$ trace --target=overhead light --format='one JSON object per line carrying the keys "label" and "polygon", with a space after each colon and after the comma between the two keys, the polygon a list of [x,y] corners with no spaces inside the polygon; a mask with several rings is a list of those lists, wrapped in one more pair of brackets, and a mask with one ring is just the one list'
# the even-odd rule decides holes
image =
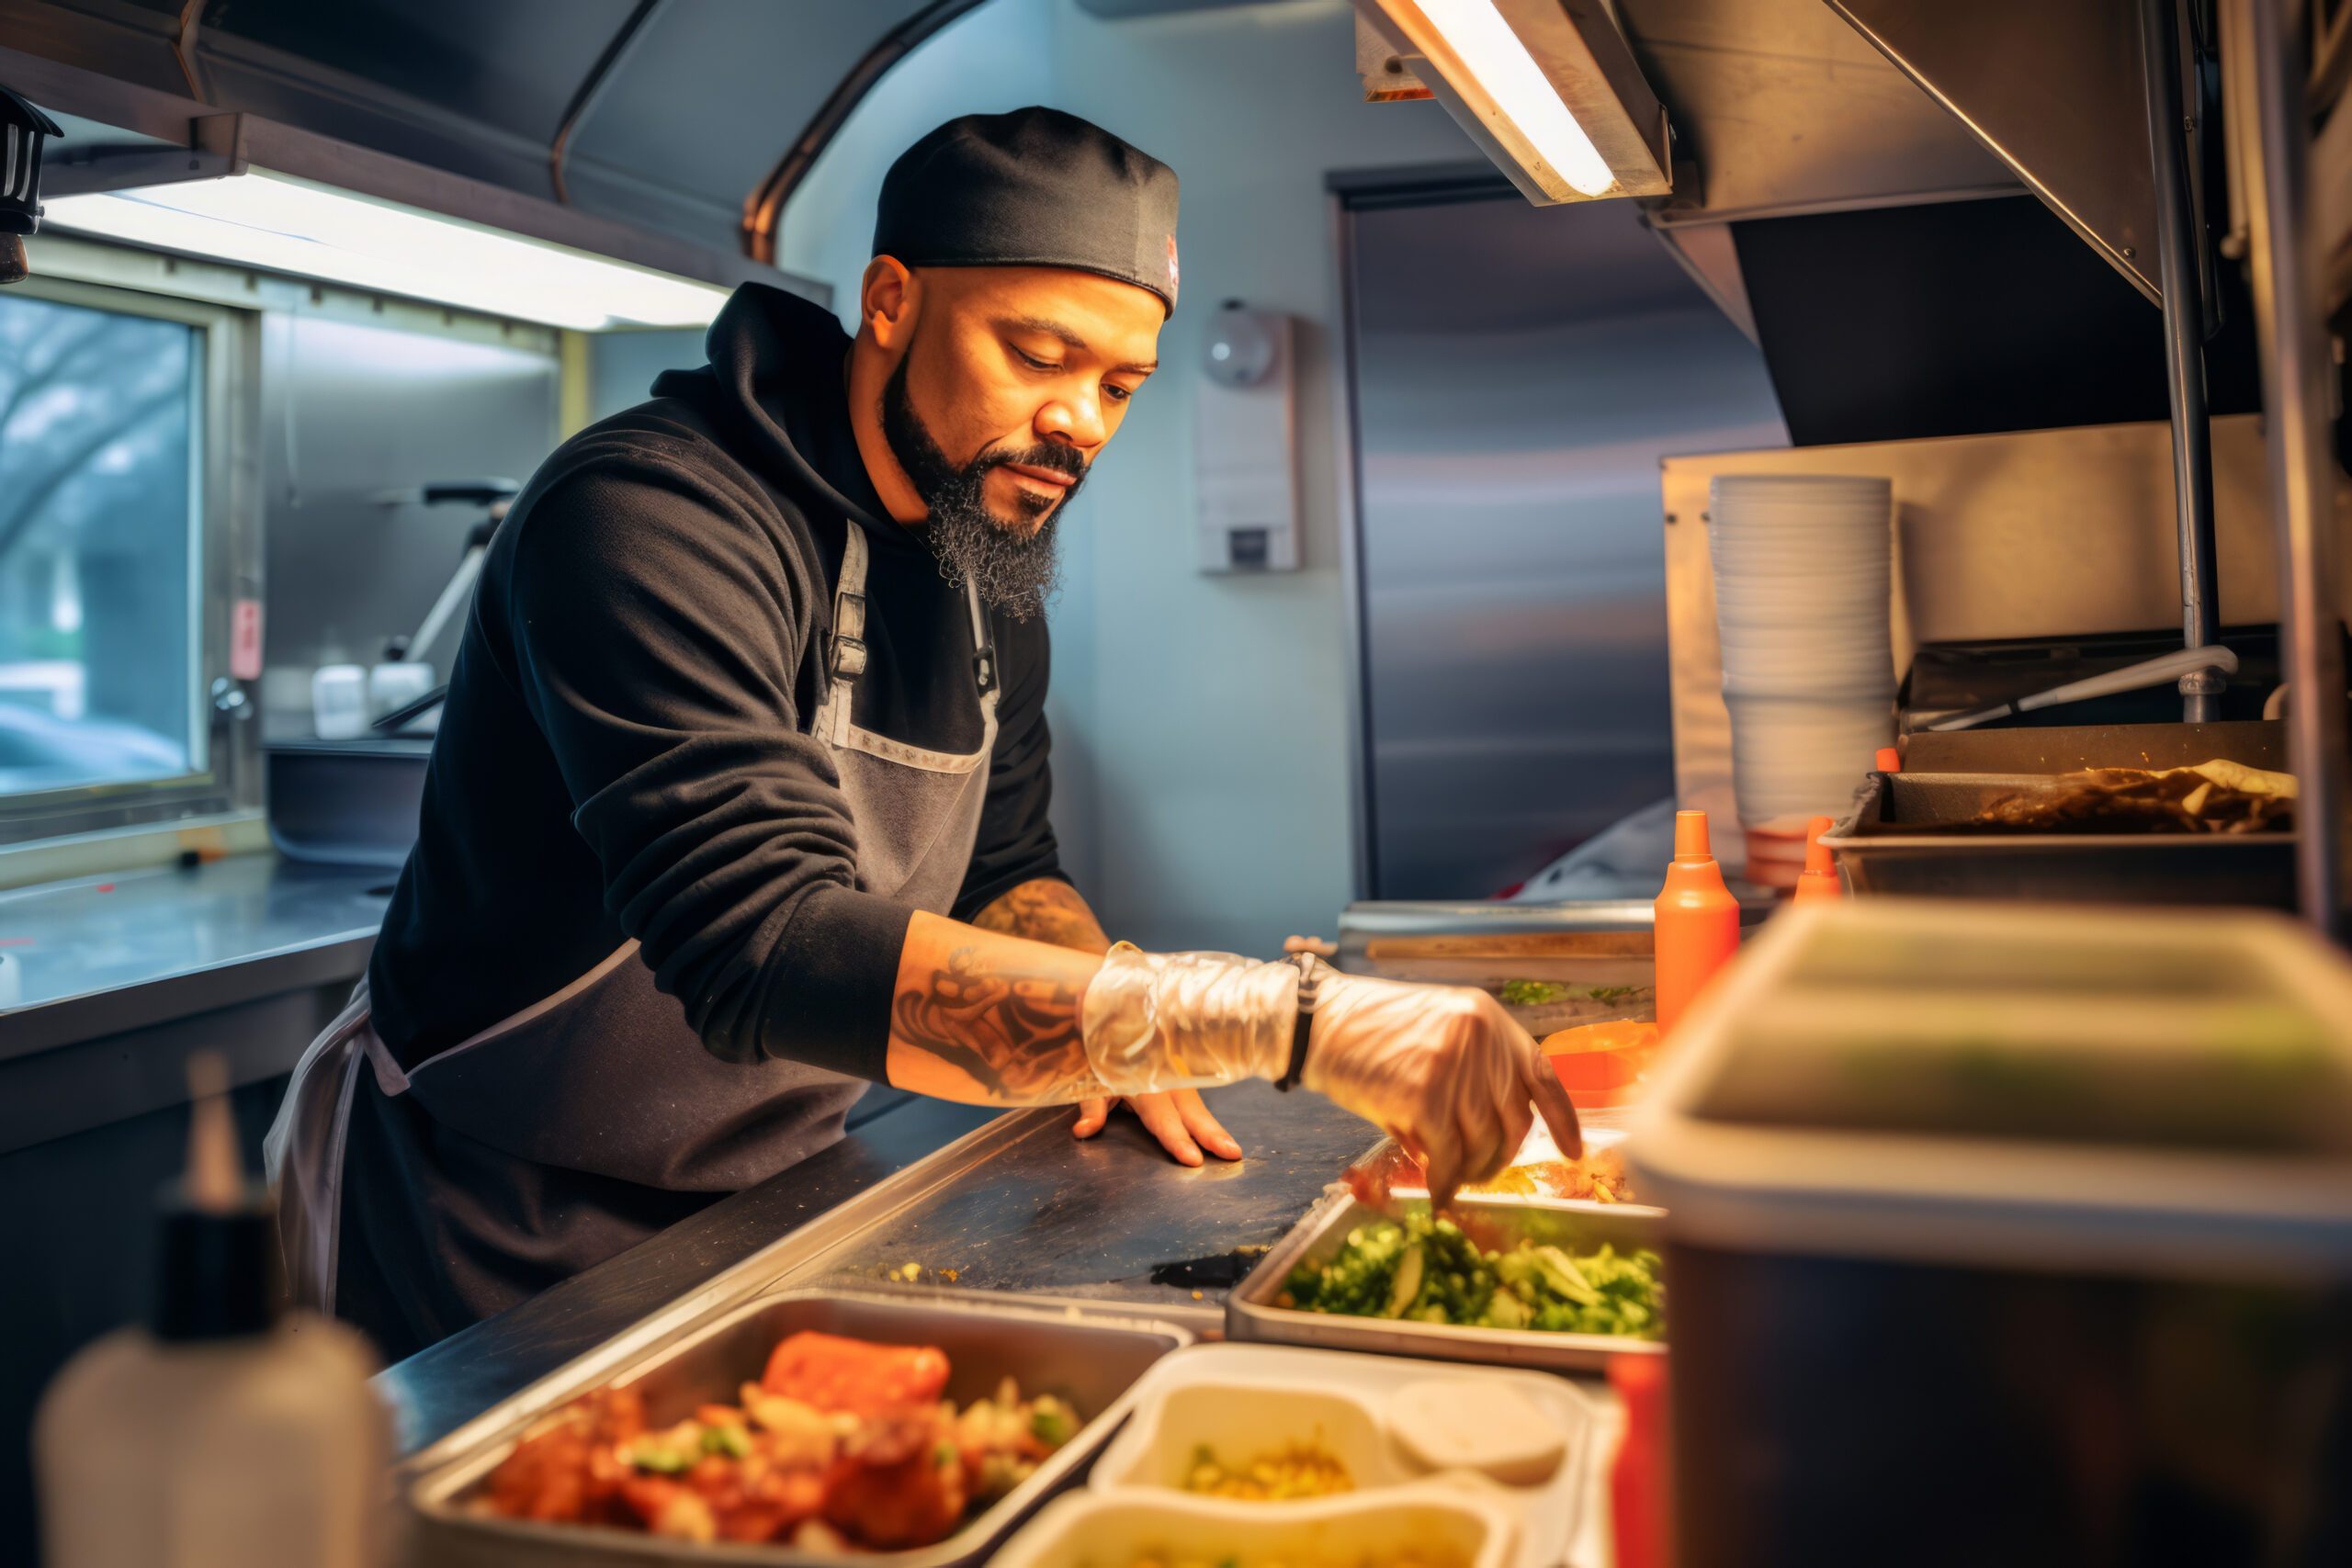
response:
{"label": "overhead light", "polygon": [[1464,129],[1533,202],[1551,203],[1607,197],[1664,195],[1671,190],[1671,144],[1664,110],[1647,85],[1604,0],[1355,0],[1360,15],[1387,35]]}
{"label": "overhead light", "polygon": [[716,286],[256,168],[228,177],[50,198],[44,221],[56,229],[583,332],[629,327],[696,327],[709,323],[729,294]]}

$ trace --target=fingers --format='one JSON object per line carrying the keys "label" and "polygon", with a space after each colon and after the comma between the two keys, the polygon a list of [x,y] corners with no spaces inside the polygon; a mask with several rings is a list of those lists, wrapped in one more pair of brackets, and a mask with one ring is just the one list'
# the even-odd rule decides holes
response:
{"label": "fingers", "polygon": [[1506,1075],[1498,1092],[1485,1091],[1485,1085],[1458,1101],[1453,1111],[1457,1134],[1456,1169],[1464,1185],[1492,1180],[1510,1162],[1519,1148],[1531,1117],[1514,1075]]}
{"label": "fingers", "polygon": [[1579,1121],[1575,1106],[1557,1076],[1539,1055],[1526,1084],[1536,1113],[1542,1118],[1565,1159],[1574,1160],[1581,1156],[1583,1148]]}
{"label": "fingers", "polygon": [[1170,1156],[1187,1167],[1200,1167],[1204,1162],[1203,1154],[1187,1129],[1170,1094],[1161,1093],[1128,1097],[1126,1103]]}
{"label": "fingers", "polygon": [[1191,1168],[1204,1164],[1204,1148],[1224,1159],[1238,1160],[1244,1156],[1241,1146],[1209,1111],[1197,1091],[1187,1089],[1168,1093],[1131,1096],[1121,1100],[1091,1099],[1082,1101],[1072,1128],[1073,1135],[1083,1140],[1102,1132],[1114,1105],[1127,1106],[1172,1158]]}
{"label": "fingers", "polygon": [[1432,1211],[1442,1210],[1451,1205],[1464,1179],[1459,1152],[1451,1139],[1443,1139],[1428,1149],[1423,1162]]}
{"label": "fingers", "polygon": [[1473,1179],[1488,1180],[1510,1165],[1525,1141],[1533,1119],[1532,1110],[1524,1096],[1515,1091],[1498,1109],[1499,1125],[1498,1141],[1494,1148],[1492,1170]]}
{"label": "fingers", "polygon": [[1243,1157],[1243,1148],[1210,1111],[1197,1090],[1188,1089],[1175,1091],[1170,1096],[1184,1128],[1200,1146],[1226,1160],[1238,1160]]}

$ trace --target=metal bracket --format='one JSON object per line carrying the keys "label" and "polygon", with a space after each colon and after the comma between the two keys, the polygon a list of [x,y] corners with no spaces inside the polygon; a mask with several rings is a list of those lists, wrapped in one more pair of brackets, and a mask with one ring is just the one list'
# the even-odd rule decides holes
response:
{"label": "metal bracket", "polygon": [[225,177],[246,172],[243,114],[222,114],[198,117],[190,120],[187,145],[149,142],[62,145],[43,162],[43,193],[50,197],[75,196]]}

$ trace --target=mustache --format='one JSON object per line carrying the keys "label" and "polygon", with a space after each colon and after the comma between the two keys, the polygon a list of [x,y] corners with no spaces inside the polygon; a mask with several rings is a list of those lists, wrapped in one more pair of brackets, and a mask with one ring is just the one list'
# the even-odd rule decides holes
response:
{"label": "mustache", "polygon": [[1073,482],[1083,479],[1091,464],[1070,446],[1050,443],[1017,450],[984,453],[973,465],[973,472],[983,472],[989,468],[1015,465],[1066,474]]}

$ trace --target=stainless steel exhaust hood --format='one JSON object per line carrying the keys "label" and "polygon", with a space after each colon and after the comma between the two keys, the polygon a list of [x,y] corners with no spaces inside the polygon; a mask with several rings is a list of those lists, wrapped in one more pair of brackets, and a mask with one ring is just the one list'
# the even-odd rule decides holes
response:
{"label": "stainless steel exhaust hood", "polygon": [[2156,256],[2156,199],[2149,157],[2138,7],[2130,0],[1975,0],[1959,6],[1932,0],[1826,0],[1826,4],[1948,111],[2013,174],[2152,301],[2161,298]]}

